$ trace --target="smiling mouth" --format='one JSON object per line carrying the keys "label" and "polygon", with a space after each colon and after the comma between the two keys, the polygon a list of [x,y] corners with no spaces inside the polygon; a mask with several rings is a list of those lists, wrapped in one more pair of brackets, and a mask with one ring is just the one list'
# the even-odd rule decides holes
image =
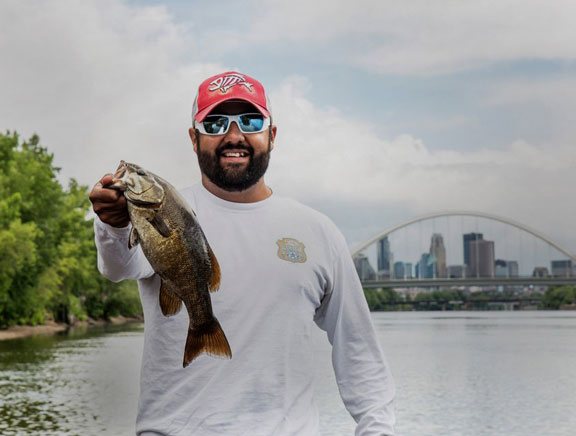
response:
{"label": "smiling mouth", "polygon": [[221,153],[221,156],[224,157],[248,157],[250,154],[248,152],[240,151],[228,151]]}
{"label": "smiling mouth", "polygon": [[234,149],[230,150],[225,150],[220,153],[220,157],[223,158],[240,159],[250,157],[250,151],[248,150],[237,149]]}

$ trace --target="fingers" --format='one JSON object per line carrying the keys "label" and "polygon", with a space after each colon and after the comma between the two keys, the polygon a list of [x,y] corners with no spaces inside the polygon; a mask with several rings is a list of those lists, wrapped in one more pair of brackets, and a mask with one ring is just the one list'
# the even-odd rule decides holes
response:
{"label": "fingers", "polygon": [[130,221],[128,213],[126,200],[123,194],[117,190],[104,187],[112,181],[112,174],[105,174],[102,178],[93,188],[88,197],[92,203],[94,212],[99,216],[100,220],[114,227],[124,227],[128,225]]}
{"label": "fingers", "polygon": [[107,203],[114,203],[118,201],[122,197],[123,197],[122,193],[116,190],[106,188],[105,186],[112,181],[112,174],[105,174],[100,181],[96,183],[89,195],[90,201],[94,204],[98,202]]}
{"label": "fingers", "polygon": [[113,176],[111,173],[107,173],[109,174],[104,175],[100,181],[99,184],[100,182],[102,186],[106,186],[112,182],[113,180]]}
{"label": "fingers", "polygon": [[93,208],[95,212],[99,215],[102,213],[113,213],[117,211],[122,211],[127,210],[127,206],[126,199],[122,196],[114,201],[105,201],[97,200],[93,202]]}
{"label": "fingers", "polygon": [[111,203],[116,203],[119,199],[124,198],[122,193],[116,190],[105,188],[99,183],[95,185],[89,196],[90,199],[93,204],[96,202]]}
{"label": "fingers", "polygon": [[109,205],[105,207],[101,206],[94,206],[94,211],[99,215],[100,220],[114,227],[125,227],[130,223],[130,219],[128,213],[126,205],[126,201],[123,197],[114,207]]}

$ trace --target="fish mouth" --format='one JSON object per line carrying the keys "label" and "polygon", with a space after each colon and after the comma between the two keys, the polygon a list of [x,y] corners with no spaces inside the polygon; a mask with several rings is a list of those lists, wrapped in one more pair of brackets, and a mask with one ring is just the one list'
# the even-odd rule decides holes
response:
{"label": "fish mouth", "polygon": [[116,171],[113,176],[115,178],[119,178],[117,179],[124,177],[128,169],[128,163],[123,160],[121,160],[119,165]]}
{"label": "fish mouth", "polygon": [[125,180],[125,176],[127,175],[128,165],[125,161],[122,160],[119,165],[115,173],[113,174],[111,182],[106,184],[105,188],[118,190],[121,191],[126,191],[128,188],[127,184]]}
{"label": "fish mouth", "polygon": [[116,179],[114,178],[110,183],[105,186],[105,188],[112,189],[124,192],[128,189],[128,187],[124,180],[120,179]]}

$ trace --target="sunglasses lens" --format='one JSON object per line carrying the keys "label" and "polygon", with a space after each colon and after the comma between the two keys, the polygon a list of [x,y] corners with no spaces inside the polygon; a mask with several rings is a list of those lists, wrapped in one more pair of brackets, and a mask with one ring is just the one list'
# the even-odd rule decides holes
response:
{"label": "sunglasses lens", "polygon": [[235,115],[209,115],[202,121],[203,133],[210,135],[221,135],[226,133],[231,122],[236,121],[242,133],[257,133],[262,131],[268,126],[266,122],[267,119],[261,114],[255,113],[247,113],[249,114]]}
{"label": "sunglasses lens", "polygon": [[262,131],[264,124],[264,119],[263,115],[259,114],[244,114],[239,116],[239,123],[241,130],[245,133],[254,133]]}
{"label": "sunglasses lens", "polygon": [[225,116],[210,116],[210,115],[206,117],[202,123],[205,130],[207,134],[215,135],[219,134],[223,134],[227,129],[229,122],[228,118]]}

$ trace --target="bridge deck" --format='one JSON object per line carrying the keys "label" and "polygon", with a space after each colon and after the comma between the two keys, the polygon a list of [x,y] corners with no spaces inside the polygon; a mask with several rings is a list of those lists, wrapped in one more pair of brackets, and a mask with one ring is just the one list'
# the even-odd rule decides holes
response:
{"label": "bridge deck", "polygon": [[425,279],[410,279],[402,280],[398,279],[382,280],[368,280],[362,281],[363,288],[386,288],[421,287],[432,287],[447,286],[451,287],[466,286],[472,286],[527,285],[540,286],[563,285],[576,285],[576,277],[559,277],[545,278],[523,277],[516,277],[512,278],[469,278],[451,279],[447,278]]}

